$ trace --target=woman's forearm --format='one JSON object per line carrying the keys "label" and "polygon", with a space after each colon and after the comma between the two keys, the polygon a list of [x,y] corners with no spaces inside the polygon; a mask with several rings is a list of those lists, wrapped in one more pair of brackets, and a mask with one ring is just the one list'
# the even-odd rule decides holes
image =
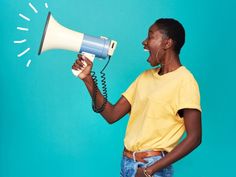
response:
{"label": "woman's forearm", "polygon": [[189,137],[191,136],[187,137],[179,144],[169,153],[163,158],[159,161],[157,162],[153,165],[147,168],[148,173],[150,174],[154,174],[155,172],[160,170],[172,164],[185,156],[195,149],[195,148],[201,144],[201,138],[199,137]]}
{"label": "woman's forearm", "polygon": [[[105,119],[108,123],[112,123],[116,120],[113,119],[115,118],[112,113],[114,108],[114,107],[108,100],[105,106],[105,108],[101,113],[101,114]],[[87,77],[83,79],[84,82],[91,97],[92,99],[94,98],[92,98],[95,91],[94,88],[95,88],[94,85],[95,84],[93,80],[91,75],[88,75]],[[100,107],[101,107],[104,102],[105,98],[104,97],[101,93],[99,89],[96,92],[96,104],[95,106],[99,108]]]}

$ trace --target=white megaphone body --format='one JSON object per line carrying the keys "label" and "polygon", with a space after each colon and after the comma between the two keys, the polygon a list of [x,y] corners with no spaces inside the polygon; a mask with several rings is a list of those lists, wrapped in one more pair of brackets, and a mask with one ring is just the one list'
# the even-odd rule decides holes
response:
{"label": "white megaphone body", "polygon": [[[81,53],[86,56],[89,60],[93,61],[95,57],[104,59],[112,56],[116,47],[117,43],[117,42],[113,40],[109,40],[108,38],[104,37],[95,37],[71,30],[63,26],[56,21],[53,17],[49,11],[47,18],[44,30],[39,49],[38,54],[39,55],[43,52],[53,49],[60,49],[69,50]],[[72,71],[75,76],[79,76],[79,74],[83,71],[81,70],[73,70],[72,68]]]}

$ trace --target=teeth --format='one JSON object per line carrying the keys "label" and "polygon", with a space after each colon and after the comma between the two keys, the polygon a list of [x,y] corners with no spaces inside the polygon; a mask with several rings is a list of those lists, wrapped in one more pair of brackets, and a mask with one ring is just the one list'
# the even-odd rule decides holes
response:
{"label": "teeth", "polygon": [[146,52],[150,51],[148,49],[144,49],[145,53]]}

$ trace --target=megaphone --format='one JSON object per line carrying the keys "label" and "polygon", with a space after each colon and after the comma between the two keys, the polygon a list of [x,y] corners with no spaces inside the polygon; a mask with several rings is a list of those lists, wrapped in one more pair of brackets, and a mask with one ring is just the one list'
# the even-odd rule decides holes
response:
{"label": "megaphone", "polygon": [[[69,50],[81,53],[86,56],[89,60],[93,61],[95,57],[104,59],[112,56],[116,47],[117,43],[116,41],[108,39],[108,38],[101,36],[102,37],[97,37],[78,32],[74,31],[63,26],[56,21],[53,17],[51,13],[49,11],[46,21],[43,34],[41,40],[40,46],[39,48],[38,55],[46,51],[54,49],[60,49]],[[79,70],[73,70],[72,68],[72,71],[75,76],[79,76],[79,74],[83,71]]]}

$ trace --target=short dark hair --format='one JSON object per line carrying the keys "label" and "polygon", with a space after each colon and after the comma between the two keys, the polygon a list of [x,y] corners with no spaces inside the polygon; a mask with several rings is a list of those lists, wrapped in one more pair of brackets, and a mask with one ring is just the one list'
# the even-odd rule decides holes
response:
{"label": "short dark hair", "polygon": [[174,19],[170,18],[161,18],[155,21],[157,22],[153,23],[161,30],[170,38],[175,42],[174,47],[174,51],[178,54],[179,54],[181,49],[185,42],[185,32],[184,28],[181,23]]}

